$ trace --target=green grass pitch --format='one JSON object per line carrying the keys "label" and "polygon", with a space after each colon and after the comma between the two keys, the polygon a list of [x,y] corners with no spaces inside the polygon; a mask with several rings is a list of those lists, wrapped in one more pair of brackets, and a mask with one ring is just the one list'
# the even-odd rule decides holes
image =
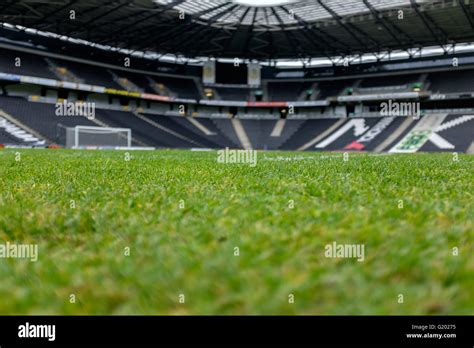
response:
{"label": "green grass pitch", "polygon": [[[131,161],[125,161],[125,153],[117,151],[20,150],[0,149],[0,243],[38,244],[38,260],[0,258],[0,314],[301,314],[305,315],[382,314],[474,314],[473,193],[474,157],[461,155],[456,162],[453,154],[373,155],[352,153],[345,162],[342,154],[297,153],[259,153],[257,166],[217,163],[215,152],[160,151],[131,153]],[[363,263],[351,258],[325,258],[325,246],[335,241],[340,244],[364,244],[365,256]]]}

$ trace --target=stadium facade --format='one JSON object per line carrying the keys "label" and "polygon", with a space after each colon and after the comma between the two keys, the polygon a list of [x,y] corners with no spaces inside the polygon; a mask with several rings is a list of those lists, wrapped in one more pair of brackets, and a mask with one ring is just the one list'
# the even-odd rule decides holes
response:
{"label": "stadium facade", "polygon": [[[408,152],[427,151],[474,152],[474,28],[474,3],[465,0],[447,1],[398,0],[394,1],[359,0],[355,1],[238,1],[215,0],[204,2],[187,0],[79,1],[44,3],[32,9],[22,0],[4,3],[0,9],[0,143],[9,146],[39,146],[98,147],[110,145],[159,148],[210,149],[233,148],[272,150]],[[79,132],[70,130],[103,128],[80,138]],[[131,138],[123,143],[124,136],[112,130],[131,130]]]}

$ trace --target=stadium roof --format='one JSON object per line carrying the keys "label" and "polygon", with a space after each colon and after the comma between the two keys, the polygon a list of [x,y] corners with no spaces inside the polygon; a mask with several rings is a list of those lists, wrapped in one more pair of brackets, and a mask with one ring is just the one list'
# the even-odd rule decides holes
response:
{"label": "stadium roof", "polygon": [[[0,22],[18,25],[89,41],[98,44],[141,51],[150,51],[188,57],[200,57],[266,59],[321,57],[330,57],[437,46],[474,41],[474,1],[458,0],[208,0],[59,0],[54,1],[34,0],[5,0],[0,7]],[[75,11],[75,18],[71,18],[71,10]]]}

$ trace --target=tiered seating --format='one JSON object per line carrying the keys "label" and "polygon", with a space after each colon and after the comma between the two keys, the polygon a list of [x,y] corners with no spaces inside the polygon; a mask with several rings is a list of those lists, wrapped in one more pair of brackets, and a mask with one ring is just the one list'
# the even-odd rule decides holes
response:
{"label": "tiered seating", "polygon": [[176,78],[161,76],[152,76],[151,78],[158,83],[162,83],[173,93],[177,96],[181,98],[192,99],[201,99],[200,94],[194,81],[194,80],[186,78]]}
{"label": "tiered seating", "polygon": [[241,145],[236,133],[232,124],[231,119],[211,119],[211,121],[214,125],[219,131],[221,133],[228,139],[231,146],[228,147],[235,148],[241,148]]}
{"label": "tiered seating", "polygon": [[77,83],[83,83],[83,80],[80,79],[71,72],[66,67],[58,65],[56,61],[49,58],[45,58],[46,63],[48,64],[49,68],[53,73],[56,77],[58,79],[62,81],[74,82]]}
{"label": "tiered seating", "polygon": [[348,88],[352,87],[356,80],[352,79],[348,80],[344,80],[324,81],[318,82],[318,86],[319,94],[317,99],[325,99],[328,97],[336,97],[343,94]]}
{"label": "tiered seating", "polygon": [[[188,99],[201,99],[201,94],[195,80],[191,78],[167,76],[149,76],[124,70],[109,69],[93,65],[80,63],[12,50],[4,49],[0,55],[0,72],[61,80],[73,82],[79,82],[116,89],[126,89],[135,91],[165,95]],[[321,99],[343,95],[352,87],[354,94],[360,94],[388,92],[403,92],[412,90],[414,83],[422,81],[424,88],[434,93],[465,93],[474,92],[472,81],[474,80],[474,70],[463,70],[453,67],[448,71],[429,73],[427,81],[419,74],[407,74],[366,78],[351,78],[342,80],[308,81],[268,81],[267,86],[267,95],[265,99],[269,101],[294,101],[305,99],[305,91],[315,88],[312,99]],[[241,101],[248,101],[251,97],[251,89],[243,88],[217,87],[216,91],[222,100]],[[122,84],[115,82],[112,73],[124,79]],[[21,67],[15,67],[15,58],[21,58]]]}
{"label": "tiered seating", "polygon": [[113,71],[118,77],[126,79],[136,86],[140,92],[142,92],[156,94],[156,91],[150,86],[150,82],[145,75],[126,72],[126,71],[117,70],[113,70]]}
{"label": "tiered seating", "polygon": [[166,116],[156,115],[146,115],[149,119],[158,124],[165,127],[170,130],[177,133],[194,142],[191,147],[201,147],[212,148],[219,147],[211,140],[213,139],[203,136],[198,133],[191,131],[187,128],[182,125],[183,124],[177,120],[183,120],[187,122],[183,117]]}
{"label": "tiered seating", "polygon": [[22,145],[24,142],[8,133],[4,129],[0,128],[0,144],[5,145]]}
{"label": "tiered seating", "polygon": [[51,142],[59,143],[64,146],[64,140],[61,136],[62,133],[61,128],[68,127],[74,127],[79,125],[90,126],[98,126],[85,117],[75,116],[56,116],[55,111],[55,105],[51,104],[36,103],[30,102],[22,98],[0,96],[0,108],[23,124],[33,129],[47,140]]}
{"label": "tiered seating", "polygon": [[2,115],[0,117],[0,144],[7,145],[14,145],[37,146],[45,145],[45,141],[37,137],[31,133],[20,127],[11,120],[2,112]]}
{"label": "tiered seating", "polygon": [[[160,148],[242,148],[231,119],[220,119],[198,118],[190,120],[184,117],[171,117],[159,115],[136,115],[130,112],[96,109],[96,118],[94,122],[83,117],[66,116],[62,117],[56,116],[54,104],[49,104],[29,102],[23,98],[0,96],[0,109],[15,119],[18,126],[31,129],[30,134],[38,134],[48,141],[64,145],[64,128],[80,125],[89,126],[107,126],[131,129],[135,146],[152,146]],[[421,121],[403,117],[393,119],[373,117],[362,119],[351,119],[265,120],[241,119],[240,122],[254,149],[281,150],[296,150],[302,147],[308,151],[372,151],[378,149],[389,151],[411,131]],[[474,116],[466,115],[452,115],[445,118],[441,126],[437,126],[432,131],[445,140],[428,140],[422,147],[421,151],[452,151],[465,152],[474,141],[473,136]],[[6,125],[0,128],[0,144],[25,145],[39,145],[38,139],[30,137],[31,141],[18,139],[8,132]],[[391,121],[383,127],[379,124]]]}
{"label": "tiered seating", "polygon": [[53,72],[55,72],[58,77],[63,81],[68,81],[77,83],[81,83],[84,82],[80,79],[79,79],[66,68],[61,67],[58,67],[54,68]]}
{"label": "tiered seating", "polygon": [[146,79],[151,89],[151,93],[153,93],[165,96],[172,96],[172,94],[170,90],[163,84],[162,83],[158,83],[150,78],[148,76]]}
{"label": "tiered seating", "polygon": [[[50,71],[44,57],[38,55],[34,55],[18,51],[14,51],[2,49],[0,56],[0,72],[21,75],[39,77],[45,78],[56,79],[55,75]],[[21,58],[21,66],[17,67],[15,66],[16,58]]]}
{"label": "tiered seating", "polygon": [[[129,112],[105,110],[97,110],[97,119],[111,127],[124,128],[128,128],[132,129],[132,138],[139,141],[141,143],[135,142],[135,145],[145,145],[157,147],[174,148],[188,148],[199,147],[199,145],[176,136],[162,129],[158,128],[142,119]],[[149,115],[144,116],[149,118]]]}
{"label": "tiered seating", "polygon": [[362,80],[359,86],[361,88],[373,88],[391,86],[398,86],[409,85],[417,81],[418,75],[395,75],[388,77],[382,77],[366,78]]}
{"label": "tiered seating", "polygon": [[144,90],[138,87],[138,86],[128,79],[126,78],[120,77],[114,80],[118,83],[123,89],[131,92],[135,92],[142,93],[143,91]]}
{"label": "tiered seating", "polygon": [[296,81],[298,82],[290,81],[282,81],[280,82],[269,82],[267,87],[268,91],[268,99],[271,101],[297,101],[302,93],[306,90],[312,86],[313,82],[306,82]]}
{"label": "tiered seating", "polygon": [[123,89],[119,84],[115,83],[112,76],[108,70],[104,68],[96,66],[73,62],[60,60],[62,61],[57,61],[57,64],[65,67],[69,70],[76,76],[81,79],[87,84],[106,87],[116,89]]}
{"label": "tiered seating", "polygon": [[199,116],[209,117],[220,118],[226,118],[230,117],[229,113],[227,113],[224,111],[220,111],[218,107],[209,106],[205,106],[201,105],[199,108]]}
{"label": "tiered seating", "polygon": [[289,120],[286,127],[293,127],[297,129],[293,134],[280,148],[284,150],[295,150],[309,142],[315,138],[322,133],[337,121],[333,119],[325,119],[321,120]]}
{"label": "tiered seating", "polygon": [[267,149],[269,146],[269,142],[271,133],[277,121],[275,120],[240,120],[252,145],[254,149]]}
{"label": "tiered seating", "polygon": [[243,88],[216,88],[217,93],[219,96],[221,100],[242,101],[248,101],[249,99],[249,89]]}
{"label": "tiered seating", "polygon": [[214,124],[210,119],[206,118],[196,118],[195,120],[199,122],[203,126],[213,133],[212,135],[206,135],[199,129],[188,120],[183,117],[173,117],[172,119],[177,123],[193,132],[201,137],[204,137],[209,140],[213,144],[212,148],[216,148],[235,147],[235,144],[230,141]]}
{"label": "tiered seating", "polygon": [[437,151],[435,152],[444,151],[446,152],[459,151],[465,152],[474,142],[474,117],[470,116],[456,115],[449,115],[444,120],[437,133],[446,141],[455,146],[455,149],[449,148],[441,149],[437,147],[431,142],[427,142],[421,149],[421,151]]}
{"label": "tiered seating", "polygon": [[284,144],[291,139],[304,123],[304,121],[300,120],[286,120],[285,124],[279,137],[271,137],[271,136],[266,139],[265,144],[266,148],[271,149],[282,149]]}
{"label": "tiered seating", "polygon": [[429,74],[430,90],[435,93],[455,93],[470,92],[474,92],[474,70],[456,70],[452,67],[452,71],[442,72],[433,73]]}
{"label": "tiered seating", "polygon": [[412,91],[415,83],[419,81],[420,75],[395,75],[388,77],[380,77],[368,78],[361,80],[359,85],[353,90],[353,94],[366,94],[389,93],[395,93],[408,92]]}
{"label": "tiered seating", "polygon": [[373,140],[368,143],[364,149],[366,151],[372,151],[376,149],[380,144],[382,144],[387,137],[389,135],[396,131],[402,124],[406,119],[405,117],[396,117],[393,121],[380,135],[376,136]]}
{"label": "tiered seating", "polygon": [[279,119],[281,115],[277,112],[272,113],[270,110],[263,108],[248,108],[244,110],[240,110],[237,116],[238,118],[243,119]]}
{"label": "tiered seating", "polygon": [[[336,151],[341,150],[349,144],[358,139],[361,135],[356,135],[354,130],[350,129],[344,133],[339,136],[339,137],[329,144],[320,150],[329,151]],[[378,121],[379,123],[380,118],[377,118],[367,118],[362,120],[365,126],[369,129],[374,126]],[[344,124],[333,132],[337,132],[341,128],[345,126],[345,122]],[[314,148],[313,148],[309,150],[314,150]],[[346,121],[350,122],[351,120]]]}

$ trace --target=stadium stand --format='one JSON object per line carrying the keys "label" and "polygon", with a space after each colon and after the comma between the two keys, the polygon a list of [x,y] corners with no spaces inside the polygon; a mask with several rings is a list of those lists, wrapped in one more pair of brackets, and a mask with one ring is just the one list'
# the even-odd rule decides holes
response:
{"label": "stadium stand", "polygon": [[224,88],[220,87],[215,89],[220,100],[242,101],[246,101],[250,100],[250,96],[249,89],[245,88]]}
{"label": "stadium stand", "polygon": [[65,60],[56,61],[56,64],[67,69],[84,81],[86,83],[92,85],[101,86],[109,88],[119,89],[123,89],[120,85],[115,82],[111,74],[107,69],[97,66],[89,64],[78,63]]}
{"label": "stadium stand", "polygon": [[381,88],[393,86],[405,86],[409,85],[418,81],[419,75],[407,74],[409,75],[394,75],[390,77],[390,79],[383,78],[379,77],[369,78],[362,79],[361,83],[359,84],[359,88]]}
{"label": "stadium stand", "polygon": [[[176,31],[176,37],[164,38],[160,45],[152,45],[151,41],[137,42],[134,37],[111,32],[105,25],[103,35],[95,38],[104,45],[101,49],[79,45],[64,38],[61,47],[49,35],[23,36],[21,27],[14,30],[3,29],[4,41],[0,42],[0,109],[11,117],[16,126],[28,128],[49,143],[65,143],[58,134],[58,129],[80,125],[129,128],[133,131],[133,145],[163,148],[206,148],[217,149],[222,147],[291,150],[326,151],[390,151],[421,128],[433,134],[415,146],[416,151],[463,151],[472,146],[472,122],[474,91],[474,56],[470,53],[460,53],[455,57],[461,64],[454,65],[449,51],[442,56],[412,56],[395,61],[391,59],[345,64],[332,62],[331,66],[306,66],[308,60],[299,68],[278,67],[275,59],[294,60],[312,56],[340,56],[341,52],[374,53],[367,42],[354,40],[339,21],[327,25],[338,34],[321,47],[315,42],[307,42],[310,19],[300,13],[299,23],[268,12],[276,27],[266,36],[254,41],[253,30],[264,28],[258,20],[259,8],[235,4],[236,8],[246,9],[255,16],[246,18],[245,26],[251,24],[250,29],[233,36],[235,40],[219,46],[222,51],[212,53],[213,45],[188,26]],[[203,68],[206,58],[168,62],[158,59],[167,53],[220,59],[233,59],[240,54],[249,62],[260,61],[261,80],[257,84],[247,85],[204,82]],[[97,107],[96,118],[91,120],[81,117],[57,117],[54,112],[54,102],[62,100],[93,102]],[[422,117],[414,119],[409,115],[381,116],[381,102],[390,100],[398,103],[413,102],[420,107]],[[464,42],[466,35],[465,11],[474,7],[470,4],[449,9],[452,16],[459,16],[450,28],[444,27],[453,42]],[[400,49],[400,42],[373,20],[366,19],[360,22],[361,31],[385,41],[387,49]],[[118,44],[130,50],[139,49],[162,50],[157,59],[141,59],[138,51],[133,56],[133,68],[122,65],[125,55],[107,47]],[[421,14],[411,11],[410,24],[420,34],[412,44],[419,48],[433,43],[428,31],[419,29],[426,25]],[[192,11],[188,14],[210,31],[219,34],[219,25],[237,24],[218,7],[214,10],[224,17],[209,24],[208,18]],[[45,5],[38,11],[53,10],[43,20],[46,26],[55,26],[63,9],[54,4]],[[20,25],[36,25],[35,21],[22,15],[23,7],[13,3],[7,10],[13,18],[22,18]],[[167,12],[181,6],[172,0],[156,0],[150,5]],[[325,18],[320,3],[300,0],[286,6],[296,9],[299,1]],[[448,9],[437,5],[429,6],[419,3],[420,9],[436,16]],[[78,35],[77,39],[90,40],[93,32],[83,33],[69,23],[63,25]],[[20,141],[2,128],[0,141],[14,143]],[[284,38],[280,34],[290,27],[294,43],[280,44]],[[124,7],[122,17],[133,27],[146,29],[140,21],[129,22],[126,16],[130,12]],[[202,5],[185,0],[179,2],[183,8],[203,9]],[[373,6],[383,13],[391,9],[388,2],[383,1]],[[92,1],[84,6],[90,11],[98,10],[99,3]],[[157,15],[154,25],[161,28],[160,19],[167,23],[168,18]],[[192,47],[176,47],[184,40]],[[368,14],[359,8],[353,15]],[[443,27],[444,23],[434,21],[433,25]],[[58,81],[45,81],[41,77]]]}
{"label": "stadium stand", "polygon": [[1,72],[5,73],[46,78],[54,79],[56,77],[50,70],[46,61],[40,56],[18,51],[7,50],[1,49],[0,60]]}
{"label": "stadium stand", "polygon": [[[381,145],[388,136],[392,134],[402,125],[406,118],[402,117],[394,117],[392,121],[388,124],[387,124],[385,129],[380,129],[381,133],[373,132],[371,137],[370,137],[363,142],[358,141],[356,142],[364,146],[358,148],[365,151],[376,151],[377,147]],[[357,150],[353,143],[349,143],[343,148],[349,150]],[[367,132],[371,132],[370,130]]]}
{"label": "stadium stand", "polygon": [[[474,119],[474,115],[448,115],[443,121],[443,123],[434,131],[437,135],[435,141],[428,141],[421,147],[421,151],[426,152],[436,152],[443,151],[447,152],[458,151],[466,152],[473,143],[472,139],[473,135]],[[444,147],[436,146],[443,143]],[[441,139],[437,137],[441,137]]]}
{"label": "stadium stand", "polygon": [[292,150],[301,149],[301,148],[315,139],[334,124],[335,124],[337,120],[332,120],[325,119],[321,120],[293,120],[289,122],[286,128],[289,133],[293,135],[287,136],[287,140],[281,145],[281,149],[286,150]]}
{"label": "stadium stand", "polygon": [[346,80],[322,81],[318,83],[318,89],[319,93],[317,99],[325,99],[325,98],[338,96],[344,93],[347,89],[352,87],[357,80],[349,79]]}
{"label": "stadium stand", "polygon": [[211,119],[211,120],[214,125],[219,131],[222,134],[227,138],[229,142],[232,146],[229,147],[234,148],[242,148],[242,145],[230,120],[228,119]]}
{"label": "stadium stand", "polygon": [[171,119],[175,122],[183,127],[196,134],[201,138],[207,139],[207,141],[213,144],[212,148],[216,148],[235,147],[236,145],[229,140],[208,118],[200,118],[178,117],[172,117]]}
{"label": "stadium stand", "polygon": [[[139,87],[134,90],[146,93],[156,93],[159,91],[155,87],[156,83],[148,77],[142,74],[132,73],[120,70],[113,71],[119,77],[127,80],[131,82],[134,86]],[[164,90],[157,94],[163,95],[167,93]]]}
{"label": "stadium stand", "polygon": [[269,146],[268,141],[277,121],[267,120],[242,120],[242,125],[244,128],[252,146],[255,149],[268,149]]}
{"label": "stadium stand", "polygon": [[194,80],[189,78],[176,78],[165,76],[153,76],[151,77],[156,83],[165,85],[175,96],[186,99],[193,99],[197,100],[202,98],[199,91]]}
{"label": "stadium stand", "polygon": [[200,144],[195,143],[177,135],[165,128],[158,127],[151,122],[147,122],[147,118],[137,116],[129,112],[114,111],[108,110],[99,110],[96,117],[110,127],[127,128],[132,129],[133,138],[136,144],[140,145],[171,148],[184,148],[201,147]]}
{"label": "stadium stand", "polygon": [[55,112],[55,105],[42,103],[29,102],[22,98],[0,96],[0,109],[7,113],[26,126],[34,130],[46,140],[51,143],[61,142],[60,137],[61,131],[61,127],[90,126],[98,126],[85,117],[79,116],[57,116]]}
{"label": "stadium stand", "polygon": [[[244,132],[253,149],[270,150],[345,151],[387,151],[394,148],[428,119],[439,119],[440,123],[431,125],[432,138],[426,139],[418,149],[422,151],[467,151],[473,141],[474,115],[452,114],[435,114],[418,118],[410,117],[378,117],[338,119],[302,119],[286,120],[244,119],[240,121]],[[16,138],[1,127],[1,144],[36,144],[40,140],[45,140],[49,143],[65,144],[62,129],[66,127],[85,126],[96,126],[123,128],[131,128],[133,136],[133,146],[151,146],[159,148],[205,148],[216,149],[225,147],[238,148],[244,146],[231,118],[196,118],[158,115],[154,114],[141,114],[124,111],[97,109],[93,121],[83,117],[56,116],[54,104],[27,101],[23,98],[0,96],[0,110],[14,120],[14,126],[21,130],[21,126],[32,130],[41,137],[32,142]]]}
{"label": "stadium stand", "polygon": [[473,92],[474,88],[474,70],[462,70],[460,71],[452,71],[433,73],[429,75],[430,86],[430,90],[434,93],[452,93]]}
{"label": "stadium stand", "polygon": [[191,144],[191,147],[200,147],[217,148],[216,144],[203,137],[196,133],[191,131],[187,128],[182,126],[177,120],[185,118],[181,116],[176,116],[172,117],[157,115],[143,115],[156,124],[180,135],[188,140],[188,144]]}
{"label": "stadium stand", "polygon": [[17,125],[14,119],[3,111],[0,111],[0,145],[23,146],[42,146],[47,145],[45,141],[26,130]]}
{"label": "stadium stand", "polygon": [[295,81],[276,82],[270,81],[267,86],[268,94],[268,101],[294,101],[299,100],[306,91],[312,86],[313,82]]}
{"label": "stadium stand", "polygon": [[19,139],[13,136],[4,130],[0,128],[0,144],[4,144],[2,145],[9,144],[20,145],[24,143]]}

